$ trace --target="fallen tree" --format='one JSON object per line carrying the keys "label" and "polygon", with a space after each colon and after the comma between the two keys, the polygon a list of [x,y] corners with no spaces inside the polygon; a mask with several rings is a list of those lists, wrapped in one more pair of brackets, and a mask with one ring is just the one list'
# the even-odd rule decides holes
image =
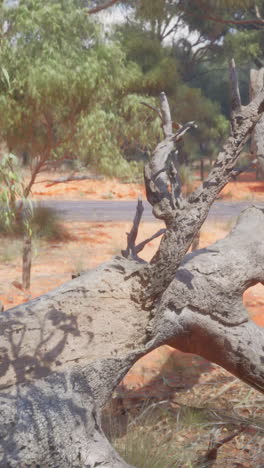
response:
{"label": "fallen tree", "polygon": [[145,169],[145,181],[148,200],[153,207],[153,214],[165,222],[165,230],[158,233],[163,236],[159,248],[149,264],[138,257],[145,243],[135,244],[143,207],[139,201],[133,227],[127,238],[127,247],[123,254],[93,270],[85,273],[55,290],[34,300],[4,312],[0,317],[1,348],[0,361],[1,390],[0,395],[0,467],[30,466],[65,467],[124,467],[128,466],[110,445],[101,428],[100,413],[115,388],[137,359],[160,345],[167,344],[185,352],[195,353],[219,365],[260,391],[264,393],[264,330],[251,321],[242,301],[243,292],[249,287],[264,280],[264,243],[261,234],[264,228],[264,213],[255,207],[249,208],[240,215],[236,225],[226,238],[205,249],[187,253],[195,236],[201,227],[216,196],[232,177],[240,153],[264,110],[264,90],[260,91],[251,103],[244,107],[241,105],[234,61],[230,66],[232,89],[232,112],[230,136],[217,158],[212,170],[203,184],[185,199],[182,195],[174,154],[175,142],[196,124],[190,122],[173,132],[169,106],[165,94],[161,94],[161,118],[165,138],[158,145]]}

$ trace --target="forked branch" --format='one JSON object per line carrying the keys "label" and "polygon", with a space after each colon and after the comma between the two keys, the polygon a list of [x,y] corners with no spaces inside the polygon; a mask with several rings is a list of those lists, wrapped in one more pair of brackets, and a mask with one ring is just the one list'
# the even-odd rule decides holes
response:
{"label": "forked branch", "polygon": [[175,135],[166,137],[156,148],[149,163],[145,167],[145,181],[147,198],[153,207],[153,212],[156,217],[164,220],[167,227],[159,248],[150,263],[140,270],[139,274],[140,278],[147,286],[143,294],[142,300],[146,303],[150,297],[159,296],[171,282],[179,266],[206,218],[212,204],[223,187],[233,178],[236,164],[242,150],[249,138],[264,109],[264,90],[262,89],[246,107],[241,105],[237,74],[234,59],[230,64],[230,81],[232,108],[230,135],[225,144],[223,149],[219,154],[211,171],[205,181],[186,199],[182,198],[180,180],[175,162],[174,143],[175,139],[181,138],[185,131],[195,126],[194,122],[190,122],[181,128]]}
{"label": "forked branch", "polygon": [[230,75],[231,95],[231,105],[232,111],[240,111],[241,109],[241,100],[239,86],[238,77],[234,59],[233,58],[230,62],[230,68],[229,66]]}
{"label": "forked branch", "polygon": [[123,257],[146,263],[138,257],[138,253],[140,253],[148,243],[164,234],[165,228],[160,230],[149,238],[146,239],[137,245],[136,246],[136,241],[138,233],[138,230],[141,220],[144,209],[142,199],[140,196],[138,200],[136,211],[132,227],[129,233],[127,233],[127,246],[126,250],[121,251]]}

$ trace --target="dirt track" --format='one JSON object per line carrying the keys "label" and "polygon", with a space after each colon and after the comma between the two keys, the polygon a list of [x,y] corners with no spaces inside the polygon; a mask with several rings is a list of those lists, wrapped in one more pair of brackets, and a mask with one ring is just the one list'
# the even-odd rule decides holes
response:
{"label": "dirt track", "polygon": [[[136,205],[136,201],[104,200],[83,200],[79,201],[75,200],[43,200],[41,204],[55,209],[61,217],[64,222],[113,222],[132,221],[135,213]],[[222,222],[228,221],[236,218],[242,210],[250,206],[254,205],[264,209],[264,202],[260,201],[256,202],[242,201],[229,201],[217,200],[212,206],[207,219],[210,221],[216,220]],[[144,205],[143,221],[148,222],[153,222],[157,221],[152,214],[152,208],[145,200]]]}

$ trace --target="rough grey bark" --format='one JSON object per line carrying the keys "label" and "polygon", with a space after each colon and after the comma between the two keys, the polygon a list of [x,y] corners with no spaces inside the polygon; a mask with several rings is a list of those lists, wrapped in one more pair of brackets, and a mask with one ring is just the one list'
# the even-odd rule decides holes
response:
{"label": "rough grey bark", "polygon": [[[257,180],[264,180],[264,119],[263,115],[255,127],[255,128],[252,134],[251,145],[251,151],[258,161],[257,166]],[[263,87],[264,83],[264,68],[258,69],[260,70],[252,69],[250,72],[250,95],[252,99],[258,94]]]}
{"label": "rough grey bark", "polygon": [[30,287],[31,266],[32,256],[32,240],[31,236],[27,231],[24,235],[23,249],[22,264],[22,284],[24,289],[29,289]]}
{"label": "rough grey bark", "polygon": [[[0,467],[113,467],[128,467],[106,440],[100,425],[100,412],[114,389],[138,358],[162,344],[168,344],[186,352],[196,353],[218,364],[260,391],[264,393],[264,330],[251,321],[242,301],[243,291],[257,282],[264,282],[264,243],[262,233],[264,229],[264,213],[253,206],[242,213],[236,225],[226,238],[205,249],[186,254],[216,195],[231,178],[240,152],[263,111],[264,93],[259,93],[248,107],[240,106],[237,91],[234,92],[231,134],[208,177],[199,188],[186,199],[182,197],[177,169],[169,160],[174,144],[194,123],[188,123],[173,134],[169,109],[165,94],[161,94],[161,112],[165,140],[158,146],[145,170],[147,193],[155,214],[165,221],[165,231],[157,253],[150,264],[142,263],[138,257],[139,248],[136,244],[136,236],[140,218],[140,203],[123,257],[117,257],[92,271],[85,273],[55,290],[28,303],[3,312],[0,316]],[[236,90],[237,80],[232,62],[230,74]]]}

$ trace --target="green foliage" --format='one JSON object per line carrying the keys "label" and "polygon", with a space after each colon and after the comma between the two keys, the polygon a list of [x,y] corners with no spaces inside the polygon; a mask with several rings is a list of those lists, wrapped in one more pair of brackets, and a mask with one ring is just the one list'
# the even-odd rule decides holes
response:
{"label": "green foliage", "polygon": [[10,230],[12,231],[14,225],[16,221],[17,211],[16,198],[22,198],[22,204],[23,202],[23,180],[18,160],[12,153],[8,153],[3,155],[0,164],[0,181],[1,185],[0,196],[0,203],[1,207],[0,214],[0,220],[1,230],[9,231]]}
{"label": "green foliage", "polygon": [[225,51],[226,55],[230,58],[234,57],[238,64],[252,63],[256,59],[261,59],[263,56],[263,38],[264,40],[263,32],[248,30],[243,31],[239,31],[234,34],[228,34],[225,40]]}
{"label": "green foliage", "polygon": [[[252,1],[221,1],[201,0],[202,8],[193,10],[191,2],[172,2],[163,0],[127,2],[130,6],[130,23],[117,27],[111,39],[104,39],[99,24],[83,12],[84,6],[82,0],[49,0],[44,3],[40,0],[21,0],[11,6],[7,3],[0,5],[0,20],[5,33],[1,39],[0,98],[0,133],[10,149],[18,154],[26,151],[31,160],[37,157],[42,160],[67,156],[78,157],[90,167],[107,175],[132,178],[138,175],[140,168],[133,162],[146,158],[161,136],[160,123],[155,113],[141,105],[142,100],[157,107],[157,96],[164,90],[170,100],[174,121],[197,120],[198,130],[186,138],[186,149],[196,157],[201,157],[200,144],[206,142],[207,152],[214,153],[226,134],[228,125],[221,112],[228,114],[227,92],[221,79],[209,80],[213,68],[210,59],[218,60],[218,64],[226,66],[227,54],[235,52],[238,58],[246,56],[252,60],[259,55],[261,48],[260,31],[244,31],[237,34],[226,25],[219,25],[202,17],[204,9],[216,9],[215,14],[234,15],[244,15],[251,12]],[[178,31],[177,18],[179,12],[184,13],[183,19],[189,30],[201,33],[201,48],[209,46],[204,55],[192,47],[192,38],[180,39],[174,36],[174,43],[164,43],[164,38],[170,30],[172,35]],[[247,42],[250,37],[250,44],[247,51]]]}
{"label": "green foliage", "polygon": [[[199,79],[194,83],[184,83],[185,75],[189,73],[189,67],[194,67],[193,75],[197,69],[196,61],[192,59],[195,55],[190,41],[177,40],[173,43],[164,45],[161,40],[157,29],[160,22],[165,26],[168,19],[167,15],[179,13],[180,6],[170,2],[155,1],[148,10],[149,3],[143,0],[135,3],[135,20],[118,28],[118,32],[125,51],[128,57],[137,63],[141,73],[134,83],[134,91],[157,98],[162,91],[166,92],[171,106],[173,119],[178,122],[185,122],[189,120],[196,120],[199,129],[185,138],[187,152],[198,158],[201,157],[200,144],[206,141],[207,151],[213,155],[227,134],[228,122],[221,112],[221,108],[217,102],[218,97],[220,101],[229,94],[221,88],[217,97],[213,83],[212,92],[205,99],[206,87],[208,83],[208,77],[204,81],[204,87],[202,92]],[[220,47],[215,45],[215,50]],[[184,8],[188,8],[187,2]],[[223,106],[227,114],[227,109]]]}
{"label": "green foliage", "polygon": [[108,175],[133,177],[139,170],[134,163],[128,163],[124,157],[130,159],[146,153],[153,145],[159,132],[156,115],[143,108],[140,83],[142,79],[142,73],[138,65],[132,62],[119,45],[113,41],[103,41],[99,26],[91,18],[84,14],[82,1],[76,0],[48,0],[45,4],[40,0],[23,0],[11,7],[0,6],[0,21],[6,25],[7,31],[1,42],[0,55],[2,67],[0,71],[0,136],[17,155],[26,152],[31,160],[37,156],[39,161],[71,155],[79,157],[91,167]]}
{"label": "green foliage", "polygon": [[2,76],[0,92],[0,121],[2,138],[6,140],[10,148],[18,152],[26,150],[31,156],[40,155],[55,156],[70,148],[70,141],[75,131],[78,120],[82,114],[88,114],[96,105],[107,106],[115,94],[122,93],[126,82],[126,71],[123,54],[120,49],[112,44],[103,44],[100,39],[99,29],[82,10],[81,2],[69,0],[43,2],[39,0],[21,0],[16,7],[1,7],[1,20],[9,25],[10,32],[2,40],[0,55],[2,66]]}
{"label": "green foliage", "polygon": [[[122,179],[131,180],[143,173],[141,166],[138,166],[133,159],[139,159],[150,152],[156,144],[160,131],[160,122],[154,113],[153,113],[141,103],[143,98],[135,94],[128,94],[118,100],[118,105],[106,111],[98,107],[92,112],[81,119],[77,136],[78,153],[83,162],[97,171],[111,177],[115,176]],[[155,104],[154,100],[146,98],[145,101],[151,104]]]}

